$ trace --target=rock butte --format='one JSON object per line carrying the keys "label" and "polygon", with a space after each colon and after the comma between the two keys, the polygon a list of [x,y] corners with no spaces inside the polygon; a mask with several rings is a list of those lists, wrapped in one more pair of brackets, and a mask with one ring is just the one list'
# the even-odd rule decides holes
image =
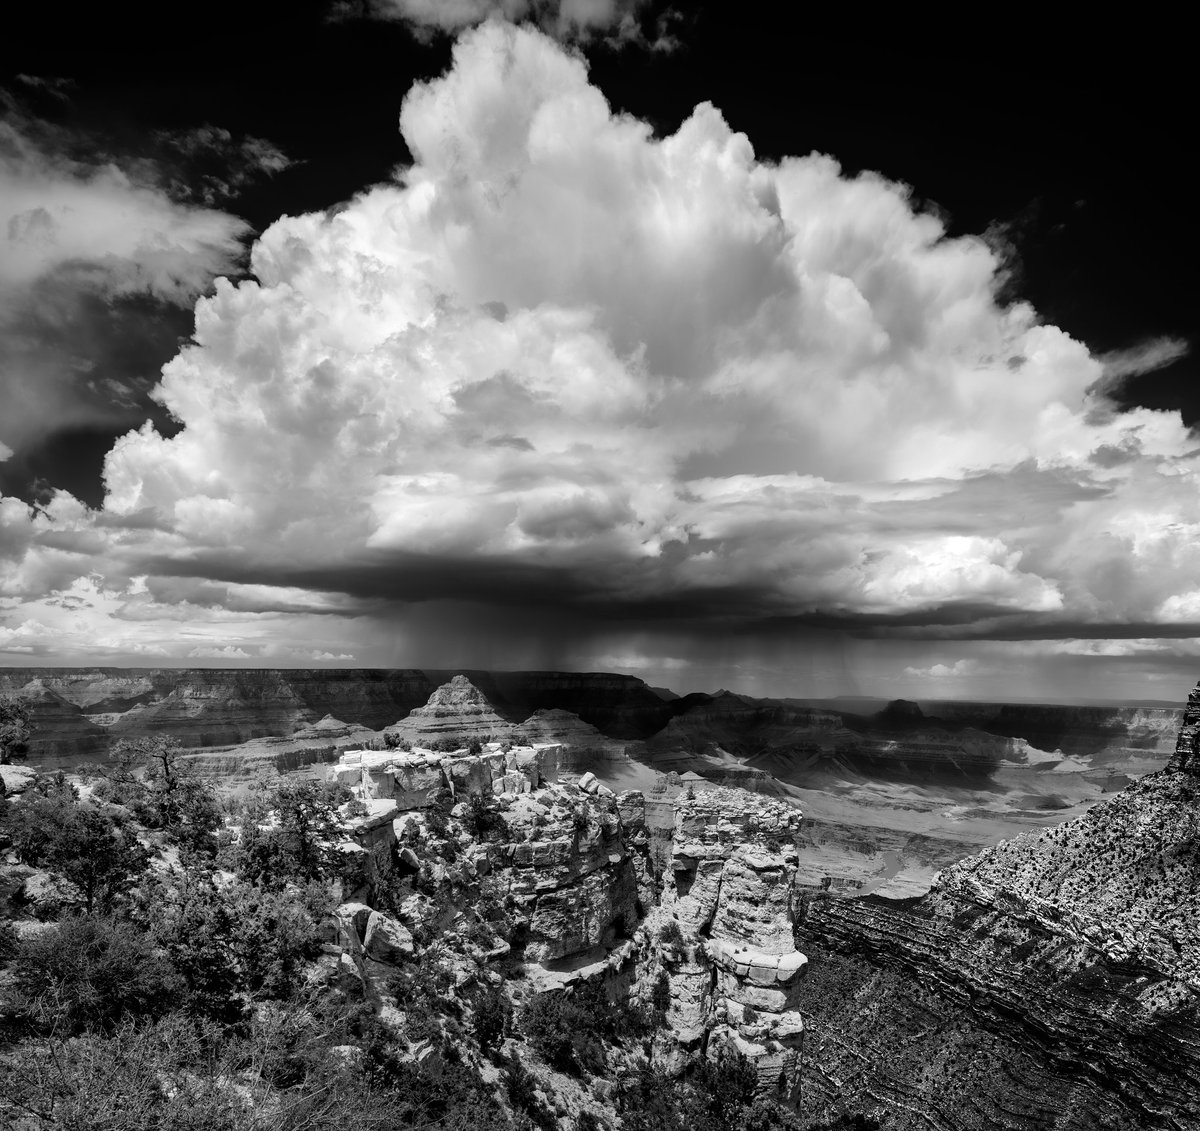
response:
{"label": "rock butte", "polygon": [[[371,889],[391,868],[439,870],[434,813],[440,809],[466,820],[472,797],[496,804],[503,816],[504,835],[474,841],[468,849],[469,868],[509,895],[520,910],[520,928],[494,955],[521,964],[525,982],[543,989],[570,985],[584,978],[618,979],[634,997],[648,997],[655,981],[665,975],[670,991],[669,1036],[660,1039],[660,1055],[676,1067],[731,1046],[755,1060],[762,1088],[793,1093],[804,1025],[796,1003],[807,958],[794,947],[793,897],[801,814],[789,805],[740,790],[701,785],[700,791],[614,792],[587,772],[571,783],[560,780],[561,743],[512,746],[492,741],[476,753],[423,749],[345,751],[329,775],[355,793],[362,811],[350,821],[355,842],[345,850],[361,853],[360,884],[340,910],[340,956],[367,980],[381,952],[370,939],[387,937],[394,956],[407,957],[416,921],[385,928],[368,914]],[[431,707],[470,695],[457,680]],[[678,941],[661,946],[658,940],[669,922],[676,924]],[[436,709],[420,717],[437,725]]]}

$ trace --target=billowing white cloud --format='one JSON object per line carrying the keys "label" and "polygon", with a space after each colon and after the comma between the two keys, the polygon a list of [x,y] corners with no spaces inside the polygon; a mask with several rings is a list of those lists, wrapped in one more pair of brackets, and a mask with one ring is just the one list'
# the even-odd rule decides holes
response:
{"label": "billowing white cloud", "polygon": [[233,660],[247,660],[251,658],[249,653],[242,648],[231,645],[224,646],[212,646],[196,647],[188,652],[188,657],[195,659],[212,659],[228,661]]}
{"label": "billowing white cloud", "polygon": [[979,661],[972,659],[958,659],[951,664],[939,663],[933,664],[926,668],[910,666],[904,668],[903,675],[920,679],[939,680],[953,679],[965,676],[973,676],[979,674],[981,667]]}
{"label": "billowing white cloud", "polygon": [[[562,41],[588,40],[599,37],[614,43],[636,43],[659,50],[671,50],[676,45],[668,30],[672,13],[668,12],[659,18],[655,35],[648,39],[642,27],[641,11],[648,7],[648,0],[367,0],[365,10],[373,18],[406,22],[421,38],[436,33],[452,35],[490,19],[533,23],[546,33]],[[363,6],[341,3],[333,8],[337,17],[363,14]]]}
{"label": "billowing white cloud", "polygon": [[[100,516],[57,498],[44,516],[0,509],[0,589],[32,617],[42,596],[95,569],[118,597],[122,632],[181,657],[230,648],[261,659],[271,648],[376,658],[412,654],[398,610],[441,601],[515,610],[554,610],[585,631],[588,619],[673,620],[707,632],[764,620],[929,628],[977,636],[1014,623],[1031,636],[1076,624],[1133,626],[1195,617],[1200,487],[1191,438],[1176,413],[1117,409],[1103,394],[1104,362],[1025,305],[1000,301],[1001,261],[983,239],[947,237],[941,220],[915,209],[907,189],[872,173],[849,177],[821,154],[764,163],[711,105],[703,104],[668,138],[609,108],[580,58],[532,29],[489,20],[459,39],[449,72],[408,92],[399,121],[415,165],[331,214],[281,218],[253,246],[254,281],[221,284],[197,304],[194,341],[165,367],[157,396],[185,428],[169,439],[147,427],[120,438],[106,461],[107,500]],[[647,639],[632,646],[612,637],[593,656],[680,656],[681,648]],[[205,636],[165,641],[159,627],[174,617]]]}

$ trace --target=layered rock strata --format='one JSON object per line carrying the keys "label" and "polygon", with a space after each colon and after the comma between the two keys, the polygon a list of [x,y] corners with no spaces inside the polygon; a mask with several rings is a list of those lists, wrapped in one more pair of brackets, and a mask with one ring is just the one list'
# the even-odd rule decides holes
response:
{"label": "layered rock strata", "polygon": [[1200,777],[1190,771],[1200,699],[1194,692],[1180,738],[1181,754],[1171,768],[1148,775],[1071,822],[1007,841],[946,869],[928,895],[912,901],[815,899],[797,932],[798,944],[818,955],[807,976],[802,1009],[809,1027],[801,1080],[806,1115],[873,1114],[885,1128],[994,1129],[1182,1129],[1200,1127]]}
{"label": "layered rock strata", "polygon": [[1200,684],[1190,693],[1178,734],[1173,757],[1169,765],[1171,769],[1200,774]]}
{"label": "layered rock strata", "polygon": [[702,1044],[710,1056],[731,1045],[755,1061],[763,1088],[790,1094],[795,1087],[803,1025],[798,1009],[799,977],[807,961],[793,943],[793,893],[801,815],[787,806],[737,790],[709,789],[690,797],[684,794],[666,802],[649,802],[651,837],[670,853],[662,890],[663,907],[677,924],[684,943],[674,964],[671,950],[663,958],[673,993],[672,1023],[682,1050]]}
{"label": "layered rock strata", "polygon": [[415,708],[400,722],[386,732],[404,741],[419,743],[445,738],[452,738],[457,741],[502,739],[513,731],[513,726],[496,712],[485,695],[465,675],[457,675],[435,690],[424,705]]}

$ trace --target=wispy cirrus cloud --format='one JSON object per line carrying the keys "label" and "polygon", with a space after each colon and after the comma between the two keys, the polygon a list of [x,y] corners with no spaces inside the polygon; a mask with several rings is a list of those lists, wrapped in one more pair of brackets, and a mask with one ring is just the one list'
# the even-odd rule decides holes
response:
{"label": "wispy cirrus cloud", "polygon": [[1186,339],[1169,336],[1158,336],[1124,349],[1110,351],[1099,356],[1102,367],[1102,374],[1096,386],[1097,390],[1110,394],[1116,393],[1128,379],[1160,370],[1188,356],[1191,349],[1190,344]]}

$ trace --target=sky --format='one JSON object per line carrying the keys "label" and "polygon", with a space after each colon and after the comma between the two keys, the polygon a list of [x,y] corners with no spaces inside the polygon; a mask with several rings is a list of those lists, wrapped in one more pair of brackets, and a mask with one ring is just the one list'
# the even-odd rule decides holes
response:
{"label": "sky", "polygon": [[1196,258],[1184,38],[1128,27],[999,26],[975,31],[895,20],[776,24],[744,5],[623,0],[267,0],[210,6],[184,26],[159,4],[66,18],[48,8],[0,73],[0,666],[477,667],[623,671],[680,691],[728,688],[759,695],[1178,701],[1200,675],[1200,465]]}

